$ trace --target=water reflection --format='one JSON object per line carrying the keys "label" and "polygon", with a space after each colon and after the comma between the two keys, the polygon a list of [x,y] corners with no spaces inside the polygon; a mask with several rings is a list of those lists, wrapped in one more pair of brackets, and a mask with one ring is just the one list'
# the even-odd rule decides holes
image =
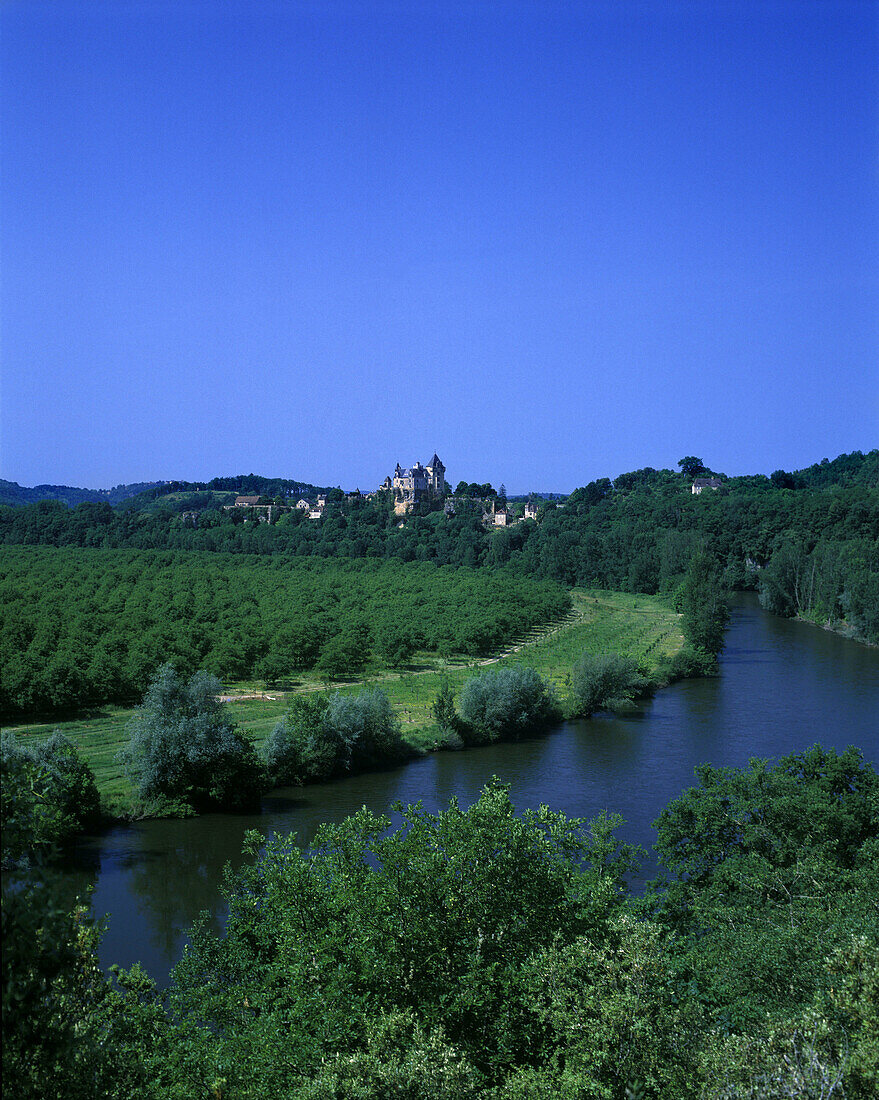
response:
{"label": "water reflection", "polygon": [[[568,723],[545,737],[519,743],[430,756],[395,771],[351,777],[318,787],[278,790],[265,799],[261,815],[214,815],[182,821],[147,822],[114,830],[81,844],[77,868],[68,874],[71,894],[95,884],[93,912],[112,914],[102,949],[104,963],[141,961],[160,980],[182,951],[187,928],[203,909],[218,928],[225,913],[218,889],[224,864],[240,865],[244,832],[254,827],[265,833],[296,833],[299,845],[308,846],[321,822],[340,820],[365,805],[379,814],[397,799],[405,803],[421,800],[429,811],[445,807],[454,795],[464,807],[472,803],[493,774],[510,783],[515,804],[522,808],[544,804],[575,817],[590,817],[604,809],[624,815],[623,839],[650,848],[654,840],[652,823],[664,806],[694,782],[694,767],[701,763],[742,766],[753,756],[776,756],[803,749],[817,741],[839,750],[856,743],[875,764],[879,758],[879,652],[807,625],[779,619],[761,612],[752,596],[743,598],[733,618],[719,679],[680,682],[630,714]],[[655,873],[651,856],[639,881]]]}

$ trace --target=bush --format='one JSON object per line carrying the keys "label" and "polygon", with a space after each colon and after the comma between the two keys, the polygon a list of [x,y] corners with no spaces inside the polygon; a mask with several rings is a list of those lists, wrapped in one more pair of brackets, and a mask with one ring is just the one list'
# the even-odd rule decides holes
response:
{"label": "bush", "polygon": [[460,709],[464,727],[461,732],[467,743],[482,743],[523,736],[546,724],[559,714],[551,686],[532,668],[507,668],[487,672],[466,681],[461,697]]}
{"label": "bush", "polygon": [[330,697],[323,721],[325,729],[341,742],[344,769],[355,772],[379,765],[396,762],[405,758],[410,753],[402,739],[400,727],[386,695],[381,689],[376,688],[353,695],[336,693]]}
{"label": "bush", "polygon": [[11,864],[68,840],[86,828],[96,825],[100,816],[100,800],[93,773],[86,763],[80,760],[72,743],[57,731],[48,740],[33,747],[26,747],[18,743],[11,732],[2,735],[2,820],[4,865]]}
{"label": "bush", "polygon": [[683,679],[717,675],[718,667],[716,658],[705,651],[685,645],[664,664],[661,671],[664,676],[671,682]]}
{"label": "bush", "polygon": [[135,717],[129,725],[130,742],[120,755],[136,787],[137,795],[143,804],[186,805],[199,809],[210,807],[238,808],[254,804],[264,784],[264,773],[253,747],[233,725],[223,705],[216,699],[222,684],[206,672],[197,672],[185,683],[170,664],[165,664],[156,674]]}
{"label": "bush", "polygon": [[649,681],[640,673],[633,659],[616,654],[596,655],[585,652],[573,670],[571,686],[579,713],[587,717],[599,708],[619,709],[631,704],[632,700],[649,689]]}
{"label": "bush", "polygon": [[294,697],[288,710],[272,731],[264,746],[264,759],[270,775],[276,783],[302,783],[324,780],[348,771],[356,772],[401,760],[410,753],[402,738],[400,727],[385,693],[378,688],[355,695],[336,693],[329,697],[301,695]]}
{"label": "bush", "polygon": [[266,741],[263,749],[264,759],[269,775],[276,784],[298,784],[327,778],[342,768],[342,743],[325,728],[323,720],[327,707],[327,699],[321,695],[295,695],[287,711],[275,726]]}

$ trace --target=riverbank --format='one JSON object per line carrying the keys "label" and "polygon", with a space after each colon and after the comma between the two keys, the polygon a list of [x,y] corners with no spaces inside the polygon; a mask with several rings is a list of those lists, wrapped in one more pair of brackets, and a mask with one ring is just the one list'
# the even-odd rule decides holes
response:
{"label": "riverbank", "polygon": [[864,637],[849,623],[845,620],[825,620],[811,617],[807,614],[793,615],[794,620],[820,629],[846,639],[871,648],[877,648],[877,644]]}
{"label": "riverbank", "polygon": [[[530,634],[486,659],[467,661],[443,661],[425,656],[419,668],[398,672],[385,672],[370,678],[329,684],[329,690],[353,693],[376,685],[385,691],[402,727],[404,738],[417,755],[435,749],[439,736],[430,708],[444,679],[458,692],[466,680],[482,667],[530,666],[552,683],[563,709],[570,700],[570,672],[584,651],[595,653],[617,652],[630,657],[644,667],[651,679],[661,680],[663,666],[683,647],[679,616],[657,597],[592,590],[572,590],[572,610],[563,621]],[[134,708],[106,707],[65,721],[24,723],[8,727],[23,741],[45,739],[56,728],[68,737],[94,772],[104,806],[112,816],[125,817],[130,813],[131,787],[116,756],[127,740],[126,727],[134,713]],[[234,721],[259,747],[297,692],[327,689],[318,678],[302,678],[291,691],[255,692],[253,684],[226,685],[227,706]]]}

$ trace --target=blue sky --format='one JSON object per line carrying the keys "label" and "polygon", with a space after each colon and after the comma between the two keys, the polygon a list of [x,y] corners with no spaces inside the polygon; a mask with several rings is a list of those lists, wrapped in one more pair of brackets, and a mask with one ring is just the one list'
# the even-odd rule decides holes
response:
{"label": "blue sky", "polygon": [[440,453],[451,479],[504,482],[510,492],[571,489],[596,477],[694,455],[730,474],[788,469],[879,443],[879,199],[877,195],[877,4],[870,2],[739,0],[448,2],[203,0],[11,0],[0,9],[2,284],[1,476],[25,484],[52,482],[98,487],[157,478],[199,479],[248,471],[371,490],[392,468]]}

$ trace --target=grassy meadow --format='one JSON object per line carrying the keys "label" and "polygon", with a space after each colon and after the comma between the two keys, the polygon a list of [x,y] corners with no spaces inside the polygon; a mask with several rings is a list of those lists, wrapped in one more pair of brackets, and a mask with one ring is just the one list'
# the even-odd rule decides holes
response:
{"label": "grassy meadow", "polygon": [[[656,597],[576,588],[572,593],[572,609],[563,621],[544,629],[534,628],[490,657],[466,661],[444,660],[432,654],[418,654],[402,672],[385,671],[354,680],[329,683],[312,672],[284,684],[284,690],[265,690],[261,682],[241,682],[226,684],[231,717],[258,745],[266,738],[295,692],[326,690],[352,692],[378,685],[386,692],[402,726],[404,736],[418,751],[429,751],[437,743],[431,708],[443,678],[449,678],[457,693],[467,679],[484,666],[499,667],[513,664],[532,667],[552,682],[563,705],[568,698],[570,671],[583,652],[624,654],[643,664],[651,673],[656,673],[663,658],[673,655],[683,644],[679,616]],[[43,739],[57,729],[71,739],[95,773],[101,795],[110,810],[123,814],[128,803],[131,788],[116,758],[126,739],[126,726],[134,714],[134,709],[107,705],[69,720],[21,723],[7,726],[22,740]]]}

